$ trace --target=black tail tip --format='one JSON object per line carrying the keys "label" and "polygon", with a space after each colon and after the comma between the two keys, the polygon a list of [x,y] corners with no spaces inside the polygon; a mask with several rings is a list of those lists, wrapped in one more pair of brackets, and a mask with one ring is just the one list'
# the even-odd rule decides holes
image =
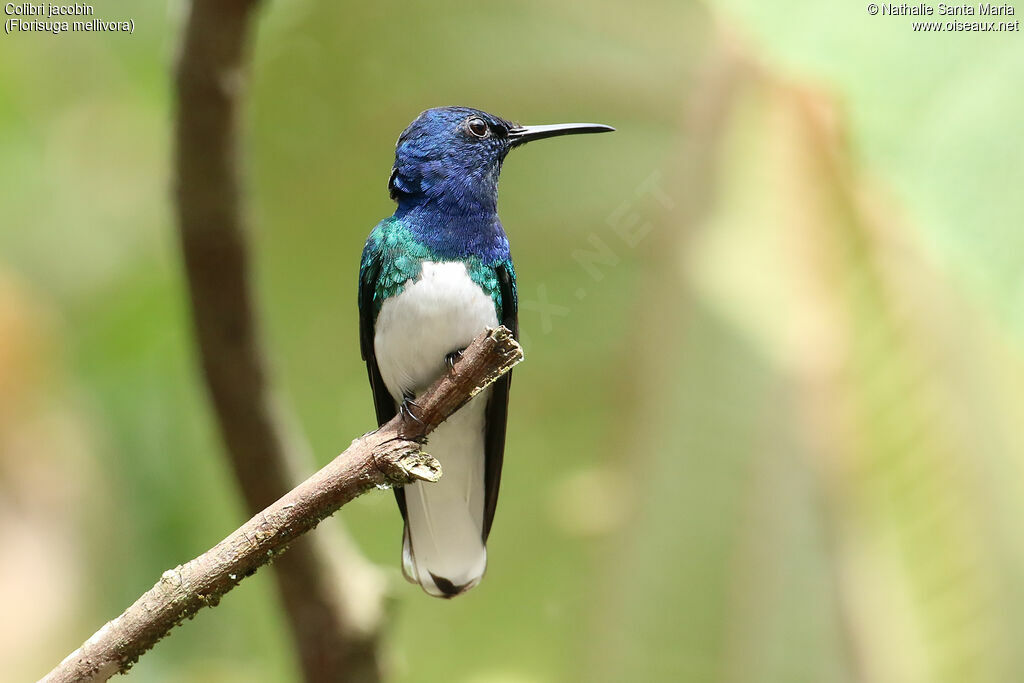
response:
{"label": "black tail tip", "polygon": [[442,597],[446,599],[450,599],[468,590],[472,586],[469,583],[458,586],[446,578],[440,577],[431,572],[429,572],[432,579],[437,588],[443,593]]}

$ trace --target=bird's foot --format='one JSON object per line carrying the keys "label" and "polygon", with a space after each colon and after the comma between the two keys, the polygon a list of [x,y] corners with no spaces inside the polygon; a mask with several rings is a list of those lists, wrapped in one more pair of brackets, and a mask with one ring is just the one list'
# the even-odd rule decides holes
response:
{"label": "bird's foot", "polygon": [[446,364],[450,371],[454,371],[454,367],[456,362],[461,358],[466,348],[461,348],[463,349],[458,349],[447,354],[446,353],[445,360]]}
{"label": "bird's foot", "polygon": [[410,393],[405,393],[403,400],[399,407],[399,412],[404,416],[409,418],[419,424],[423,424],[422,420],[417,416],[413,410],[413,408],[418,409],[421,407],[415,402],[413,395]]}

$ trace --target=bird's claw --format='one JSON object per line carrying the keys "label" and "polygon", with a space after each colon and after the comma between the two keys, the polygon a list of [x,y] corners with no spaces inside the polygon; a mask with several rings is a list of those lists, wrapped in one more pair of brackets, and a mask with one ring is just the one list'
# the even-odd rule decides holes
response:
{"label": "bird's claw", "polygon": [[445,361],[449,371],[454,371],[454,367],[456,362],[461,358],[465,350],[465,348],[461,349],[458,349],[449,353],[445,357]]}
{"label": "bird's claw", "polygon": [[413,410],[413,408],[419,409],[421,407],[414,401],[412,394],[405,394],[404,398],[399,407],[399,413],[419,424],[423,424],[422,420],[417,416]]}

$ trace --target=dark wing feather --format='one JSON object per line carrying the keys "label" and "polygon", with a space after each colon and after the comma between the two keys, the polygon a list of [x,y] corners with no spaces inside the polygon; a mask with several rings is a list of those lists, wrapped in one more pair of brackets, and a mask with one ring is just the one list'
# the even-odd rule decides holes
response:
{"label": "dark wing feather", "polygon": [[[508,403],[511,379],[510,371],[494,382],[486,411],[485,456],[485,492],[482,536],[485,543],[489,534],[496,508],[498,498],[506,432]],[[513,277],[506,265],[499,265],[496,269],[501,300],[502,314],[501,324],[508,328],[517,340],[519,336],[517,298]]]}
{"label": "dark wing feather", "polygon": [[[380,270],[380,259],[372,257],[361,270],[359,289],[360,339],[362,357],[366,363],[369,381],[371,386],[378,425],[381,426],[390,421],[397,413],[396,405],[383,380],[376,360],[374,342],[375,318],[375,307],[373,299],[376,283]],[[406,509],[404,491],[400,488],[395,488],[394,492],[404,521],[406,515]]]}
{"label": "dark wing feather", "polygon": [[384,383],[375,357],[374,338],[375,309],[373,298],[376,282],[380,269],[380,262],[374,258],[363,270],[360,277],[359,300],[360,326],[360,341],[362,357],[366,363],[369,380],[372,389],[378,425],[380,426],[391,420],[397,412],[394,401]]}

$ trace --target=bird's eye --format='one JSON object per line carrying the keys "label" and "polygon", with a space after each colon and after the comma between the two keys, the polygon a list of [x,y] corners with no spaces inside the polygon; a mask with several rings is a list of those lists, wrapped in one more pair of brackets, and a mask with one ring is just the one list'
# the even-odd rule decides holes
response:
{"label": "bird's eye", "polygon": [[471,134],[478,138],[483,138],[487,137],[489,130],[485,121],[478,117],[471,117],[466,124],[467,128]]}

